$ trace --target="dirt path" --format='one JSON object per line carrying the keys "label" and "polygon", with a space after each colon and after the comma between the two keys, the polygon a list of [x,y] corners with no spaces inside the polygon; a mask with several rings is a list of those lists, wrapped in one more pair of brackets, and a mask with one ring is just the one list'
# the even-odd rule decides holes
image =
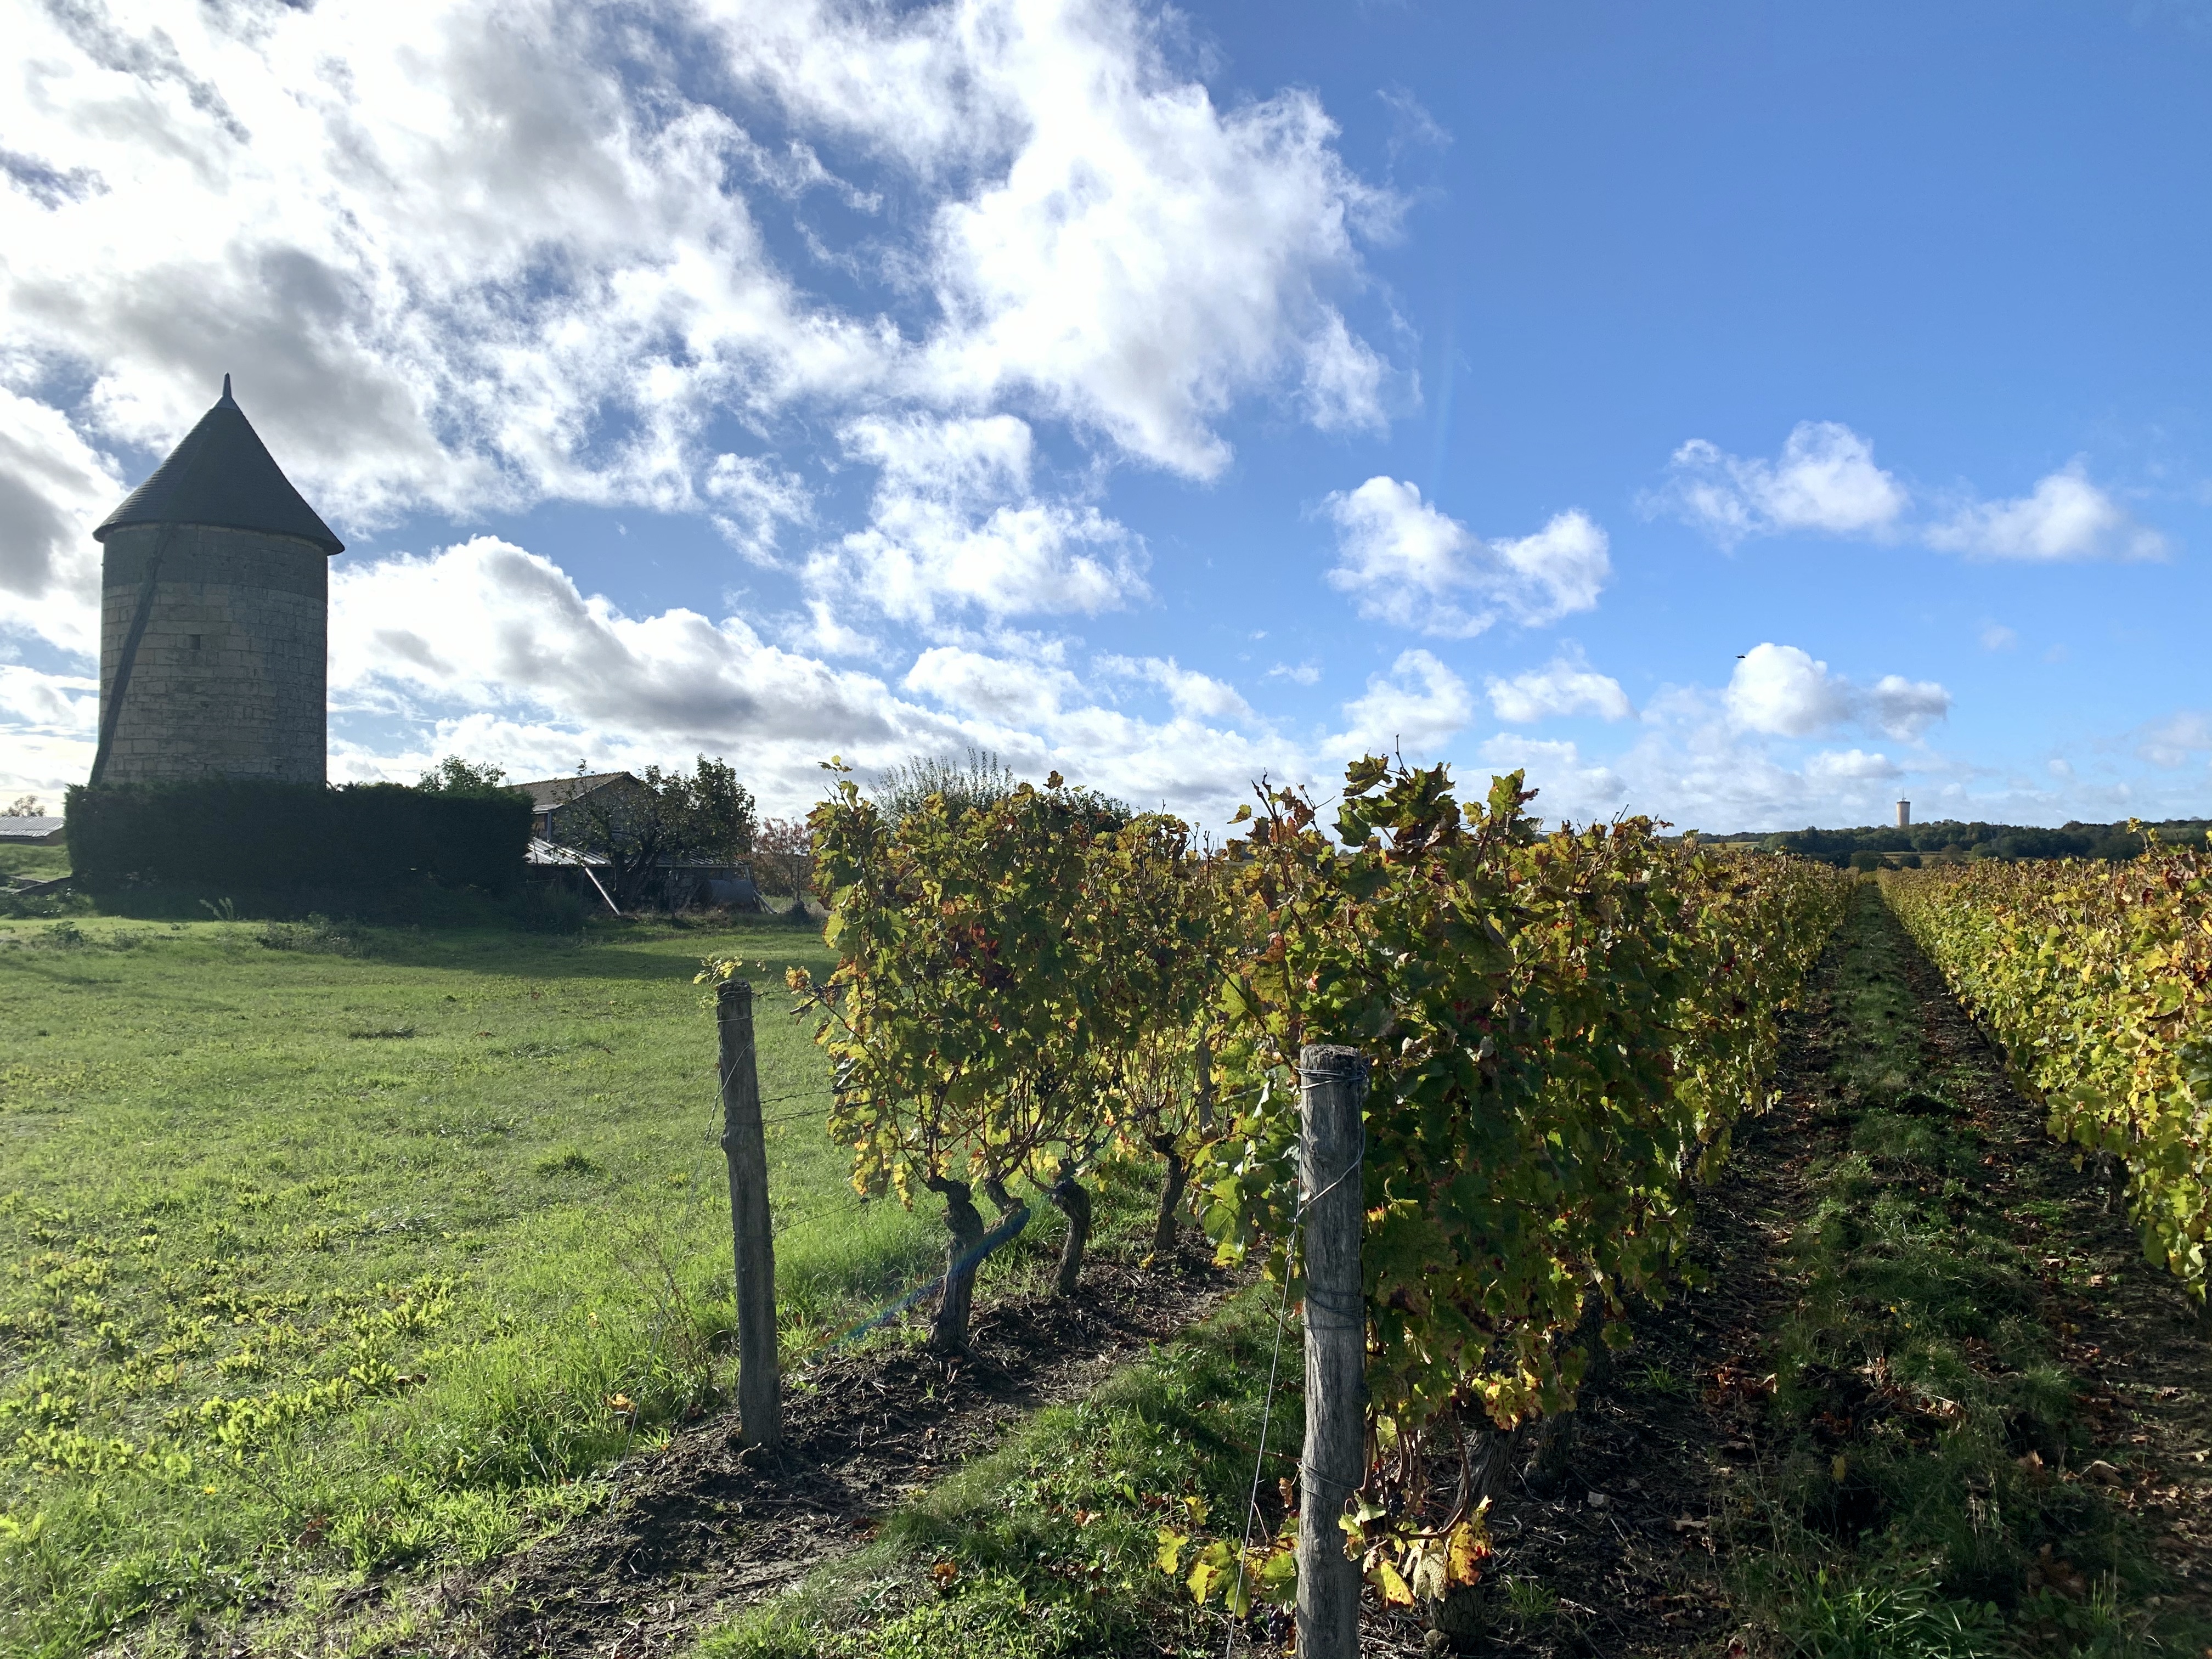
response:
{"label": "dirt path", "polygon": [[[963,1462],[993,1449],[1016,1422],[1044,1405],[1086,1396],[1113,1371],[1210,1313],[1235,1282],[1195,1253],[1146,1270],[1099,1259],[1086,1267],[1079,1299],[1024,1297],[978,1312],[968,1358],[945,1362],[915,1346],[836,1355],[811,1364],[787,1383],[785,1448],[769,1457],[732,1443],[731,1419],[717,1418],[683,1429],[665,1449],[633,1460],[607,1506],[481,1573],[456,1573],[407,1596],[398,1651],[456,1659],[652,1658],[683,1652],[712,1624],[866,1543],[886,1510]],[[395,1607],[376,1597],[337,1613],[358,1633],[364,1618],[389,1630]]]}
{"label": "dirt path", "polygon": [[[1729,1171],[1700,1200],[1693,1258],[1705,1285],[1635,1317],[1636,1341],[1585,1399],[1565,1480],[1540,1487],[1524,1469],[1494,1510],[1498,1558],[1476,1632],[1449,1640],[1404,1614],[1370,1618],[1372,1650],[1597,1656],[1784,1653],[1807,1622],[1881,1615],[1881,1591],[1837,1612],[1813,1576],[1825,1567],[1848,1583],[1894,1579],[1905,1610],[1936,1579],[2002,1608],[2007,1638],[2054,1655],[2090,1650],[2091,1624],[2136,1641],[2158,1628],[2168,1655],[2212,1656],[2212,1348],[2178,1285],[2148,1265],[2115,1200],[2057,1144],[1936,974],[1870,892],[1820,966],[1780,1066],[1781,1105],[1741,1127]],[[2045,1413],[2002,1416],[2005,1440],[1978,1466],[1958,1424],[2055,1382],[2019,1356],[2039,1326],[2069,1392]],[[1981,1288],[1948,1300],[1911,1279],[1922,1266],[1953,1270],[1948,1251]],[[2111,1619],[2095,1611],[2097,1548],[2119,1565],[2122,1609]],[[1931,1546],[1947,1501],[1978,1531],[1975,1538]],[[1937,1388],[1929,1353],[1957,1353],[1968,1375]],[[1914,1314],[1958,1328],[1931,1349],[1911,1334]],[[1965,1334],[2014,1299],[1997,1343]],[[1812,1652],[1946,1651],[1875,1644],[1811,1647]],[[1928,1492],[1912,1516],[1899,1494]]]}

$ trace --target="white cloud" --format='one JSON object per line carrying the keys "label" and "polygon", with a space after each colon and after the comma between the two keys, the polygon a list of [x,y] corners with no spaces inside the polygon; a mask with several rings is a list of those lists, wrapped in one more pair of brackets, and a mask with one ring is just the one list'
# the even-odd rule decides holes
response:
{"label": "white cloud", "polygon": [[1301,686],[1311,686],[1318,682],[1321,673],[1319,664],[1308,659],[1295,665],[1278,663],[1267,669],[1266,678],[1286,679]]}
{"label": "white cloud", "polygon": [[923,651],[902,681],[906,689],[929,696],[957,712],[1005,726],[1048,725],[1060,715],[1064,704],[1080,700],[1080,685],[1073,674],[1055,665],[993,657],[961,647],[942,647]]}
{"label": "white cloud", "polygon": [[1121,655],[1101,658],[1097,665],[1110,674],[1149,682],[1166,693],[1177,714],[1197,720],[1253,719],[1254,712],[1243,696],[1227,683],[1197,672],[1182,668],[1173,658],[1133,659]]}
{"label": "white cloud", "polygon": [[[1167,690],[1176,711],[1164,721],[1135,719],[1104,704],[1063,664],[1057,644],[1014,641],[995,653],[964,645],[934,647],[917,654],[898,687],[763,641],[744,621],[675,610],[639,617],[581,590],[552,562],[503,541],[482,538],[435,552],[333,570],[333,775],[411,778],[438,753],[459,752],[502,764],[515,776],[566,772],[585,757],[595,766],[683,762],[699,750],[728,757],[771,811],[799,811],[820,794],[819,762],[835,751],[866,768],[983,744],[1033,778],[1054,769],[1142,805],[1164,803],[1218,826],[1262,773],[1297,783],[1329,771],[1328,761],[1261,725],[1243,735],[1198,712],[1235,693],[1165,659],[1129,665]],[[396,726],[414,734],[398,744],[376,735]]]}
{"label": "white cloud", "polygon": [[1942,685],[1887,674],[1870,687],[1856,686],[1799,647],[1770,643],[1759,644],[1738,663],[1722,699],[1729,718],[1740,729],[1767,734],[1798,738],[1813,736],[1854,721],[1865,721],[1899,738],[1911,738],[1948,714],[1951,697]]}
{"label": "white cloud", "polygon": [[1352,594],[1362,616],[1437,635],[1464,638],[1480,633],[1504,617],[1533,627],[1593,607],[1611,573],[1607,533],[1578,509],[1558,514],[1533,536],[1486,543],[1429,502],[1409,483],[1378,475],[1351,491],[1331,494],[1322,507],[1339,531],[1339,562],[1327,574],[1331,585]]}
{"label": "white cloud", "polygon": [[685,609],[631,618],[601,596],[587,597],[550,560],[487,536],[428,555],[332,569],[331,690],[334,711],[421,717],[475,710],[544,721],[679,757],[703,749],[764,764],[787,778],[805,778],[815,763],[839,747],[881,746],[953,731],[952,724],[890,698],[882,683],[767,644],[738,618],[715,623]]}
{"label": "white cloud", "polygon": [[1527,783],[1539,791],[1531,810],[1551,820],[1586,820],[1607,817],[1627,802],[1627,784],[1612,767],[1586,762],[1574,743],[1538,740],[1511,734],[1500,734],[1488,740],[1480,752],[1484,766],[1498,773],[1518,769],[1527,772]]}
{"label": "white cloud", "polygon": [[98,548],[89,532],[124,494],[114,463],[87,444],[59,411],[0,386],[0,629],[13,624],[82,654],[96,652],[99,604]]}
{"label": "white cloud", "polygon": [[[1912,497],[1896,477],[1875,465],[1870,441],[1841,423],[1803,422],[1793,428],[1777,461],[1731,456],[1705,440],[1692,440],[1674,452],[1667,483],[1644,501],[1648,511],[1673,513],[1728,548],[1749,537],[1802,532],[1889,541],[1905,532]],[[2151,560],[2166,557],[2170,544],[2160,532],[2140,523],[2089,478],[2079,459],[2040,480],[2028,495],[2002,501],[1970,501],[1916,532],[1931,548],[1982,558],[2047,562],[2092,559]]]}
{"label": "white cloud", "polygon": [[1805,776],[1815,786],[1826,787],[1841,784],[1892,781],[1903,775],[1903,769],[1881,753],[1870,753],[1854,748],[1841,751],[1822,751],[1813,756],[1805,763]]}
{"label": "white cloud", "polygon": [[1984,625],[1979,632],[1979,641],[1985,649],[1995,651],[2012,648],[2018,641],[2018,633],[2010,627],[1992,622]]}
{"label": "white cloud", "polygon": [[40,794],[52,810],[59,811],[59,794],[69,783],[81,782],[89,769],[96,735],[98,681],[92,678],[44,672],[21,665],[0,663],[0,729],[7,732],[7,741],[0,745],[0,795],[10,800],[24,792]]}
{"label": "white cloud", "polygon": [[2078,560],[2157,560],[2167,556],[2166,538],[2137,521],[2102,489],[2090,481],[2078,461],[2041,479],[2027,497],[1969,505],[1924,532],[1929,546],[1975,557],[2048,562]]}
{"label": "white cloud", "polygon": [[2212,749],[2212,718],[2201,712],[2185,710],[2154,723],[2143,732],[2137,746],[2137,753],[2153,764],[2167,769],[2184,766]]}
{"label": "white cloud", "polygon": [[1803,738],[1842,724],[1850,719],[1853,702],[1846,683],[1829,674],[1826,663],[1817,661],[1799,647],[1762,642],[1737,664],[1723,699],[1734,722],[1749,732]]}
{"label": "white cloud", "polygon": [[1365,695],[1344,705],[1348,730],[1327,740],[1326,748],[1343,753],[1395,753],[1401,750],[1413,758],[1431,754],[1468,725],[1474,714],[1472,696],[1464,681],[1427,650],[1412,649],[1400,654],[1388,675],[1370,676]]}
{"label": "white cloud", "polygon": [[1037,499],[1030,490],[1034,437],[1030,424],[1010,415],[958,419],[868,417],[851,422],[844,436],[851,452],[881,468],[868,526],[809,556],[804,577],[815,599],[828,607],[871,605],[896,620],[927,627],[945,611],[974,607],[994,617],[1024,613],[1094,613],[1146,595],[1143,549],[1126,528],[1086,504]]}
{"label": "white cloud", "polygon": [[1886,536],[1893,532],[1910,506],[1910,494],[1894,476],[1875,465],[1870,442],[1840,422],[1802,421],[1791,430],[1777,460],[1730,456],[1706,440],[1691,440],[1674,453],[1668,481],[1648,504],[1654,510],[1671,511],[1728,548],[1749,537],[1806,532],[1839,536]]}
{"label": "white cloud", "polygon": [[1860,696],[1862,714],[1886,734],[1903,740],[1916,738],[1931,724],[1948,717],[1951,698],[1947,690],[1936,682],[1914,682],[1893,674],[1883,677]]}
{"label": "white cloud", "polygon": [[[226,369],[276,457],[343,534],[424,507],[461,515],[561,500],[709,514],[747,556],[766,559],[787,526],[815,522],[827,496],[800,471],[731,453],[864,421],[988,419],[1008,404],[1067,423],[1099,465],[1130,459],[1207,478],[1228,461],[1220,420],[1241,398],[1275,396],[1327,428],[1375,425],[1389,370],[1347,324],[1343,307],[1363,286],[1359,238],[1389,234],[1395,203],[1345,167],[1330,118],[1306,91],[1223,106],[1162,51],[1152,13],[1121,0],[948,0],[894,9],[799,0],[609,11],[574,0],[189,8],[116,0],[110,6],[18,9],[0,51],[0,94],[21,183],[0,187],[0,389],[32,409],[0,411],[0,600],[21,623],[74,650],[88,641],[83,526],[121,495],[118,454],[166,448],[203,412]],[[852,558],[889,560],[902,618],[953,609],[1091,611],[1142,591],[1132,538],[1085,502],[1006,477],[955,513],[929,489],[885,483]]]}
{"label": "white cloud", "polygon": [[94,734],[97,721],[98,681],[91,678],[43,672],[21,665],[0,664],[0,718],[36,729],[82,737]]}
{"label": "white cloud", "polygon": [[1493,676],[1486,678],[1486,688],[1497,717],[1510,723],[1529,724],[1549,717],[1589,713],[1610,720],[1631,717],[1634,710],[1618,681],[1591,668],[1579,647],[1569,647],[1540,669],[1530,670],[1508,678]]}
{"label": "white cloud", "polygon": [[730,544],[750,557],[763,562],[773,560],[781,525],[805,525],[812,519],[812,496],[798,473],[779,469],[763,459],[725,453],[715,456],[703,482],[703,492],[713,505],[712,520]]}

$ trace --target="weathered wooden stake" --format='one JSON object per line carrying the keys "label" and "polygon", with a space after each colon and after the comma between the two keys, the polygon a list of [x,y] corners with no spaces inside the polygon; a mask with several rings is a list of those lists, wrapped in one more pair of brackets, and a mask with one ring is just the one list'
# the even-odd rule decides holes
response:
{"label": "weathered wooden stake", "polygon": [[730,980],[719,987],[716,1001],[724,1129],[721,1139],[730,1184],[739,1346],[738,1402],[741,1435],[748,1444],[773,1447],[782,1440],[773,1244],[752,1013],[752,987],[744,980]]}
{"label": "weathered wooden stake", "polygon": [[1346,1501],[1364,1476],[1364,1309],[1361,1275],[1363,1115],[1368,1085],[1368,1062],[1355,1048],[1310,1044],[1301,1050],[1301,1186],[1304,1200],[1305,1435],[1301,1465],[1297,1553],[1297,1650],[1302,1659],[1354,1659],[1359,1646],[1360,1567],[1346,1557],[1340,1520]]}

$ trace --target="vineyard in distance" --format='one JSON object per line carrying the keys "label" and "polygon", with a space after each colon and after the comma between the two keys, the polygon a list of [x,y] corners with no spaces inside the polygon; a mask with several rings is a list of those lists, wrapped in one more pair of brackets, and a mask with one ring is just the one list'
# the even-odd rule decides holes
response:
{"label": "vineyard in distance", "polygon": [[[14,1273],[0,1296],[0,1647],[27,1654],[686,1655],[748,1659],[1301,1655],[2212,1657],[2212,855],[2186,826],[2082,834],[2057,858],[1976,833],[1954,848],[1668,837],[1647,819],[1547,829],[1517,773],[1467,796],[1447,771],[1369,757],[1328,800],[1265,788],[1217,846],[1177,818],[975,764],[872,792],[840,765],[809,822],[822,939],[767,921],[513,947],[351,935],[254,945],[224,921],[149,938],[106,920],[0,923],[6,1014],[34,1026],[67,994],[108,998],[155,1085],[56,1049],[5,1073],[0,1219]],[[333,1164],[251,1103],[291,1087],[324,1091],[330,1124],[384,1123]],[[63,1202],[72,1170],[133,1139],[190,1173],[110,1167],[96,1204]],[[187,1079],[167,1022],[179,1000],[240,1036]],[[339,1022],[321,1048],[281,1036],[301,974]],[[195,1098],[234,1102],[221,1164],[191,1164]],[[730,1186],[702,1125],[715,1081],[715,1009]],[[744,1146],[765,1149],[764,1210],[742,1195]]]}

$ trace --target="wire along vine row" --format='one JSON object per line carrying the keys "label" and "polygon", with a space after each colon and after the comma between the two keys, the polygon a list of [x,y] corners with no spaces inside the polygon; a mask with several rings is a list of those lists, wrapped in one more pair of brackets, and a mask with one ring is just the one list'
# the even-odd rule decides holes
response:
{"label": "wire along vine row", "polygon": [[1978,862],[1883,874],[1884,896],[1957,994],[2004,1048],[2014,1072],[2043,1098],[2053,1136],[2119,1158],[2128,1170],[2129,1206],[2151,1261],[2165,1264],[2201,1300],[2208,1290],[2208,1232],[2212,1232],[2212,860],[2203,851],[2155,844],[2134,861]]}

